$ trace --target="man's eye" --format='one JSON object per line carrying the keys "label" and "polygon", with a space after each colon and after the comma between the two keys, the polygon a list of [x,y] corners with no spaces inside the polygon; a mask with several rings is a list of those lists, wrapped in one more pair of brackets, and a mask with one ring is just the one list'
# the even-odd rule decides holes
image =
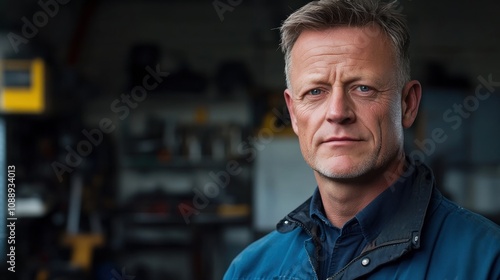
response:
{"label": "man's eye", "polygon": [[323,91],[320,89],[313,89],[309,91],[309,94],[312,95],[318,95],[322,93]]}
{"label": "man's eye", "polygon": [[363,85],[359,86],[358,87],[359,91],[363,92],[367,92],[371,91],[371,88],[367,86]]}

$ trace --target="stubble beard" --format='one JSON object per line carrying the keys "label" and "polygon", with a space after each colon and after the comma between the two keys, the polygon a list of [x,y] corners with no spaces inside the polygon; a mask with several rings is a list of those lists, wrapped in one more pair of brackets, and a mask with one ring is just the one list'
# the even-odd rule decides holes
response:
{"label": "stubble beard", "polygon": [[354,166],[347,170],[336,170],[331,167],[323,160],[316,158],[313,160],[309,161],[311,168],[321,176],[329,180],[342,182],[357,181],[364,181],[372,179],[375,176],[382,176],[384,167],[386,169],[392,160],[397,158],[397,150],[389,154],[380,154],[381,146],[378,146],[376,150],[370,153],[369,155],[362,158],[357,162],[350,163]]}

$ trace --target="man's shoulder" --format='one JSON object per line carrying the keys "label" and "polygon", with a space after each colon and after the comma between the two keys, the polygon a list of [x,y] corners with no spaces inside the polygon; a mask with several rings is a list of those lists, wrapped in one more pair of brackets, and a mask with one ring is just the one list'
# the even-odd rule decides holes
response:
{"label": "man's shoulder", "polygon": [[[463,265],[459,269],[469,269],[473,272],[472,267],[476,267],[476,269],[494,269],[496,274],[500,274],[500,226],[490,220],[447,199],[442,197],[428,217],[426,228],[424,232],[427,236],[421,236],[426,239],[427,250],[431,250],[433,255],[443,261],[448,260],[452,260]],[[474,260],[481,260],[481,262],[471,262],[472,258]]]}
{"label": "man's shoulder", "polygon": [[290,261],[288,258],[291,256],[298,257],[303,251],[303,244],[306,237],[304,233],[299,227],[287,233],[280,233],[275,230],[255,241],[244,249],[232,262],[223,279],[238,279],[243,275],[248,279],[253,279],[252,276],[272,275],[276,274],[277,269]]}
{"label": "man's shoulder", "polygon": [[244,255],[248,256],[254,254],[258,255],[265,251],[272,251],[279,247],[282,242],[283,235],[275,230],[273,230],[255,241],[245,248],[239,255]]}
{"label": "man's shoulder", "polygon": [[464,279],[497,279],[500,275],[500,226],[480,215],[456,204],[435,192],[422,233],[423,240],[421,250],[424,259],[430,259],[428,271],[429,275],[443,275],[447,273],[451,274],[463,275]]}
{"label": "man's shoulder", "polygon": [[275,230],[258,239],[248,246],[234,259],[233,263],[250,263],[258,261],[262,261],[266,262],[269,260],[263,260],[268,258],[271,260],[275,260],[276,256],[283,255],[283,249],[292,247],[297,241],[298,235],[300,235],[300,229],[298,228],[290,232],[284,233],[280,233]]}
{"label": "man's shoulder", "polygon": [[477,213],[463,207],[451,201],[444,197],[441,197],[433,211],[432,216],[437,219],[443,230],[451,230],[457,234],[473,234],[471,235],[479,234],[483,236],[490,236],[500,241],[500,226],[492,221]]}

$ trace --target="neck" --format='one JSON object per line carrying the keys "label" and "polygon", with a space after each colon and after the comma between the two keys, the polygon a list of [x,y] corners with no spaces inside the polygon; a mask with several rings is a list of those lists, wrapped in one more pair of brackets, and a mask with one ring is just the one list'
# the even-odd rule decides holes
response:
{"label": "neck", "polygon": [[335,227],[341,228],[358,213],[390,186],[404,173],[405,161],[404,155],[394,161],[381,171],[380,170],[374,171],[366,176],[371,178],[368,180],[359,179],[347,180],[348,179],[339,180],[325,177],[315,172],[315,174],[322,200],[326,216]]}

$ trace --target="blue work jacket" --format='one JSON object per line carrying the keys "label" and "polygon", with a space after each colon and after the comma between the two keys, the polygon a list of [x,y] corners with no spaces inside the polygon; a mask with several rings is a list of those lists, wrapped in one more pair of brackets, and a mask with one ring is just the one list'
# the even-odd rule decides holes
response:
{"label": "blue work jacket", "polygon": [[[446,279],[450,280],[469,279],[500,279],[500,227],[487,219],[463,208],[444,198],[435,187],[435,180],[429,168],[423,164],[411,164],[416,173],[411,185],[404,187],[411,187],[411,196],[407,202],[401,204],[391,220],[383,228],[380,234],[366,246],[362,252],[345,266],[327,279]],[[317,225],[310,215],[311,198],[278,222],[276,230],[253,243],[235,258],[224,276],[224,280],[318,279],[317,273],[319,261],[318,242],[323,241],[317,235]]]}

